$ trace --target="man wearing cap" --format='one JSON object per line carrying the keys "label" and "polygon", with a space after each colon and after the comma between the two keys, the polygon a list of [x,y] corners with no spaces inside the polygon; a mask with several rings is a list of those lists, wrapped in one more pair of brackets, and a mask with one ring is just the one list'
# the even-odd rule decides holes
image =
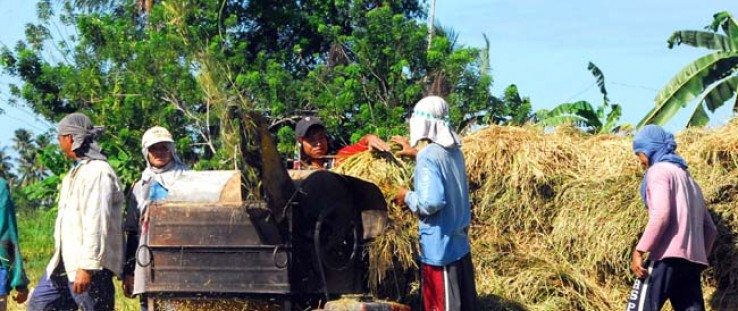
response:
{"label": "man wearing cap", "polygon": [[460,149],[461,141],[450,125],[448,104],[441,97],[430,96],[422,99],[416,104],[410,122],[410,144],[403,144],[403,149],[409,155],[416,153],[410,146],[417,146],[420,141],[427,141],[428,145],[417,153],[414,175],[414,192],[400,187],[394,201],[398,204],[406,205],[412,212],[418,215],[421,253],[421,288],[424,310],[477,310],[476,292],[468,230],[470,222],[470,205],[467,179],[463,155]]}
{"label": "man wearing cap", "polygon": [[[294,169],[331,169],[335,164],[335,157],[328,156],[329,148],[329,141],[327,131],[321,120],[317,117],[303,117],[297,124],[295,129],[298,147],[298,164]],[[375,150],[385,152],[390,151],[389,145],[374,134],[367,134],[356,144],[344,147],[338,151],[337,158],[346,157],[362,151],[371,150]]]}
{"label": "man wearing cap", "polygon": [[43,276],[34,291],[27,305],[27,310],[35,311],[44,310],[74,310],[78,308],[85,311],[113,310],[115,292],[112,278],[114,274],[121,277],[123,261],[122,205],[124,198],[121,186],[117,176],[96,142],[95,137],[102,131],[102,127],[94,127],[88,117],[80,113],[73,113],[60,120],[58,127],[58,139],[61,150],[69,158],[75,160],[75,164],[63,179],[59,194],[58,213],[54,229],[55,250]]}
{"label": "man wearing cap", "polygon": [[[171,133],[166,128],[155,126],[146,131],[142,138],[142,153],[146,161],[146,167],[140,180],[136,182],[130,195],[126,214],[125,229],[127,238],[126,247],[126,260],[123,283],[124,294],[129,297],[143,293],[144,285],[144,271],[136,262],[136,251],[139,245],[146,244],[148,239],[146,233],[148,226],[148,206],[152,201],[164,199],[181,174],[189,169],[178,156]],[[141,296],[141,309],[146,310],[146,298]],[[148,262],[149,258],[137,258],[142,262]],[[145,252],[137,256],[148,256]]]}

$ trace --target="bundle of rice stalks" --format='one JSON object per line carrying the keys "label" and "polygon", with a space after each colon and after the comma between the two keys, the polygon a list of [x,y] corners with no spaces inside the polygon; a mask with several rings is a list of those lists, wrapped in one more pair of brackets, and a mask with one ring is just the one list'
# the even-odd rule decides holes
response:
{"label": "bundle of rice stalks", "polygon": [[[547,203],[554,195],[554,189],[569,172],[558,169],[572,162],[576,155],[571,149],[565,147],[581,139],[578,135],[560,134],[546,134],[538,127],[512,127],[493,126],[464,137],[462,149],[465,155],[475,218],[484,219],[504,233],[509,232],[537,230],[548,230],[548,220],[553,216]],[[566,139],[560,139],[555,135],[561,135]]]}
{"label": "bundle of rice stalks", "polygon": [[389,153],[376,153],[367,151],[355,155],[346,159],[336,168],[334,172],[359,178],[376,184],[382,192],[387,203],[388,209],[389,224],[385,231],[372,242],[368,250],[370,269],[369,284],[371,289],[376,290],[391,271],[393,277],[398,277],[398,273],[402,274],[406,270],[417,268],[414,257],[418,250],[417,219],[406,208],[395,205],[392,201],[397,192],[398,187],[404,187],[410,189],[412,184],[411,180],[414,167],[414,163],[396,157]]}
{"label": "bundle of rice stalks", "polygon": [[[646,225],[648,214],[638,192],[644,171],[632,151],[632,137],[615,135],[585,135],[567,129],[548,132],[534,128],[512,128],[490,127],[464,138],[464,148],[474,201],[474,216],[471,234],[478,289],[481,297],[499,297],[506,302],[495,305],[507,310],[616,310],[622,307],[633,280],[629,267],[631,251]],[[708,310],[733,310],[737,307],[738,279],[738,182],[738,121],[714,130],[691,129],[677,135],[678,153],[688,161],[690,172],[701,186],[713,218],[718,227],[719,236],[710,258],[712,267],[706,271],[704,285]]]}
{"label": "bundle of rice stalks", "polygon": [[640,182],[640,176],[624,176],[617,178],[586,181],[582,180],[570,182],[563,186],[556,200],[560,207],[553,221],[553,229],[546,237],[547,251],[562,254],[568,261],[573,262],[595,279],[606,284],[616,281],[625,286],[631,275],[627,263],[633,247],[643,230],[647,221],[647,211],[641,201],[638,189]]}
{"label": "bundle of rice stalks", "polygon": [[506,256],[492,274],[487,273],[478,286],[480,292],[488,292],[489,287],[495,288],[495,294],[505,299],[516,302],[520,305],[524,305],[526,310],[612,310],[614,306],[612,302],[611,290],[599,284],[583,273],[582,269],[571,263],[564,258],[551,253],[532,251],[527,251],[520,253],[513,253]]}
{"label": "bundle of rice stalks", "polygon": [[738,119],[734,119],[728,125],[715,129],[688,129],[678,135],[677,138],[679,147],[677,151],[685,157],[688,162],[692,162],[698,166],[700,170],[713,171],[717,170],[721,173],[732,171],[738,169]]}

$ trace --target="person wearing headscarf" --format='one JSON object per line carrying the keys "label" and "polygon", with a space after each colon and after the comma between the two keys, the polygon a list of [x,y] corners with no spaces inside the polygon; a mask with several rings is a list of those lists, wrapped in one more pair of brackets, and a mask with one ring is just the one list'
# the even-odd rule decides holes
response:
{"label": "person wearing headscarf", "polygon": [[415,105],[410,122],[410,144],[402,149],[408,156],[416,153],[411,147],[416,147],[422,140],[429,143],[417,153],[414,175],[414,191],[400,188],[394,200],[398,204],[405,204],[419,219],[422,300],[425,310],[474,310],[478,308],[477,297],[468,231],[470,222],[470,206],[468,186],[464,157],[460,149],[461,140],[452,128],[449,118],[449,107],[442,97],[430,96],[422,99]]}
{"label": "person wearing headscarf", "polygon": [[686,161],[676,154],[677,145],[673,135],[657,125],[648,125],[636,134],[633,143],[633,150],[643,166],[647,169],[641,185],[641,196],[648,211],[648,221],[644,231],[632,254],[631,269],[637,278],[628,298],[627,310],[642,310],[653,311],[660,310],[668,298],[675,310],[704,310],[704,302],[701,285],[701,273],[709,265],[708,256],[712,249],[717,233],[715,225],[707,209],[701,189],[689,173]]}
{"label": "person wearing headscarf", "polygon": [[[129,297],[143,293],[144,285],[144,269],[136,263],[136,256],[145,256],[149,254],[136,254],[136,250],[140,245],[147,244],[148,216],[148,207],[152,201],[165,199],[170,188],[176,183],[181,174],[189,169],[181,160],[177,154],[172,135],[165,127],[156,126],[147,130],[143,135],[141,145],[143,155],[146,162],[146,168],[143,172],[141,178],[135,184],[129,199],[126,214],[125,229],[127,237],[126,248],[126,263],[124,269],[123,287],[125,295]],[[146,309],[145,299],[142,295],[141,300],[142,311]],[[140,262],[149,262],[148,258],[138,258]]]}
{"label": "person wearing headscarf", "polygon": [[58,137],[60,148],[67,157],[76,162],[63,179],[58,200],[58,214],[54,229],[55,250],[43,276],[33,292],[27,306],[27,310],[35,311],[44,310],[113,310],[115,293],[112,277],[122,277],[123,258],[122,205],[124,198],[121,185],[115,172],[107,161],[95,139],[102,132],[102,128],[93,126],[89,118],[82,113],[72,113],[63,118],[58,125]]}
{"label": "person wearing headscarf", "polygon": [[328,133],[320,118],[308,116],[301,119],[297,124],[295,128],[298,149],[296,162],[293,169],[328,169],[332,168],[341,160],[352,155],[368,150],[375,150],[383,152],[391,151],[389,145],[377,136],[372,134],[368,134],[364,136],[355,144],[343,147],[337,152],[336,156],[329,155],[330,151],[329,145],[330,143]]}
{"label": "person wearing headscarf", "polygon": [[21,304],[26,301],[28,294],[28,279],[25,272],[19,244],[15,208],[10,194],[9,187],[5,179],[0,178],[0,310],[5,311],[7,308],[7,298],[12,289],[16,291],[15,302]]}

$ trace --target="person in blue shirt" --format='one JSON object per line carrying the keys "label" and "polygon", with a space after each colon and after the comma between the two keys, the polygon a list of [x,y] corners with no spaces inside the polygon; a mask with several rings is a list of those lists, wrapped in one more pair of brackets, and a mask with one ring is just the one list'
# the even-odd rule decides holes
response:
{"label": "person in blue shirt", "polygon": [[464,158],[460,149],[461,141],[450,125],[448,105],[442,97],[428,96],[419,101],[415,106],[410,122],[410,144],[403,144],[403,154],[414,154],[413,148],[422,140],[426,140],[429,144],[417,152],[413,192],[401,187],[394,199],[396,203],[406,205],[419,219],[421,274],[421,287],[424,310],[477,310],[477,297],[468,231],[470,220],[470,206],[468,186]]}

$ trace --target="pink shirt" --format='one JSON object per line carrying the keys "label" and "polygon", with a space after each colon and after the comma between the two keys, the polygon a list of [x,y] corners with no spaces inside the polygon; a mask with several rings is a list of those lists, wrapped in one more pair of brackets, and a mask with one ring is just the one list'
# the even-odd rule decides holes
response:
{"label": "pink shirt", "polygon": [[649,219],[644,232],[636,248],[640,251],[649,252],[649,258],[653,260],[660,260],[664,258],[681,258],[700,264],[708,265],[707,257],[711,250],[716,237],[716,228],[710,215],[706,208],[701,189],[688,172],[671,163],[665,162],[660,162],[648,168],[646,195],[648,206]]}

